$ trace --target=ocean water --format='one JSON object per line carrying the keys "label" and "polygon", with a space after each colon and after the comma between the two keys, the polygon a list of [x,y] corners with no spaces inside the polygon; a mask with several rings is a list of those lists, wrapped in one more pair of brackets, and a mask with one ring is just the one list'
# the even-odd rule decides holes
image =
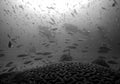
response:
{"label": "ocean water", "polygon": [[[41,66],[58,62],[73,61],[86,62],[100,65],[102,66],[111,68],[116,70],[120,70],[120,33],[119,35],[120,29],[120,0],[81,0],[71,0],[64,2],[57,2],[57,0],[50,1],[43,0],[45,1],[38,0],[32,1],[34,0],[27,1],[29,0],[0,0],[0,73],[3,73],[15,71],[20,71]],[[59,6],[58,3],[62,3]]]}

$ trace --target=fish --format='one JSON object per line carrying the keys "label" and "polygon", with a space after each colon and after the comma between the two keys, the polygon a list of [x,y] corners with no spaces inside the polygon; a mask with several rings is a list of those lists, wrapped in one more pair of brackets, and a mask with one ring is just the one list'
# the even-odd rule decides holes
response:
{"label": "fish", "polygon": [[79,29],[78,32],[83,35],[89,37],[90,33],[91,32],[86,29],[84,27],[83,29]]}
{"label": "fish", "polygon": [[26,54],[20,54],[16,57],[25,57],[29,55]]}
{"label": "fish", "polygon": [[66,24],[63,24],[65,28],[65,30],[66,32],[77,33],[79,29],[78,28],[78,27],[72,24],[64,23]]}
{"label": "fish", "polygon": [[7,72],[11,72],[16,69],[15,65],[14,67],[11,67],[10,70],[9,68]]}
{"label": "fish", "polygon": [[113,56],[111,57],[116,60],[119,59],[120,59],[120,56],[118,55]]}
{"label": "fish", "polygon": [[34,53],[36,53],[36,47],[32,46],[34,47],[30,47],[29,50],[29,52]]}
{"label": "fish", "polygon": [[72,49],[76,49],[78,47],[74,46],[67,46],[67,48]]}
{"label": "fish", "polygon": [[50,55],[49,54],[48,58],[52,58],[54,56]]}
{"label": "fish", "polygon": [[7,35],[10,40],[11,38],[11,37],[8,33]]}
{"label": "fish", "polygon": [[48,21],[49,24],[54,25],[56,24],[53,22]]}
{"label": "fish", "polygon": [[76,16],[72,13],[70,14],[74,17]]}
{"label": "fish", "polygon": [[119,4],[117,2],[116,0],[113,0],[112,8],[113,7],[114,7]]}
{"label": "fish", "polygon": [[98,59],[93,60],[91,63],[99,65],[105,67],[109,68],[110,66],[109,65],[105,60],[97,58]]}
{"label": "fish", "polygon": [[38,52],[34,53],[37,55],[42,55],[44,53]]}
{"label": "fish", "polygon": [[2,72],[6,72],[8,69],[7,70],[6,68],[2,70]]}
{"label": "fish", "polygon": [[41,32],[44,36],[46,36],[48,40],[49,38],[49,40],[54,38],[54,36],[53,36],[51,31],[49,30],[44,30]]}
{"label": "fish", "polygon": [[19,5],[19,9],[20,7],[23,11],[24,9],[23,5]]}
{"label": "fish", "polygon": [[74,13],[77,15],[78,14],[75,8],[74,10]]}
{"label": "fish", "polygon": [[11,65],[15,62],[8,62],[5,67],[11,67]]}
{"label": "fish", "polygon": [[0,69],[4,66],[0,65]]}
{"label": "fish", "polygon": [[24,45],[21,44],[16,46],[18,48],[20,48]]}
{"label": "fish", "polygon": [[49,52],[45,52],[41,55],[51,55],[53,53]]}
{"label": "fish", "polygon": [[42,60],[42,58],[40,57],[38,58],[34,58],[34,60],[39,61],[37,60]]}
{"label": "fish", "polygon": [[80,29],[76,26],[72,24],[64,23],[66,24],[63,24],[65,28],[65,31],[69,34],[74,34],[78,33],[84,36],[85,36],[89,37],[90,33],[91,32],[84,28],[82,29]]}
{"label": "fish", "polygon": [[50,18],[53,23],[55,23],[55,20],[52,18]]}
{"label": "fish", "polygon": [[54,10],[56,8],[52,7],[46,7],[49,9],[53,9]]}
{"label": "fish", "polygon": [[81,50],[81,52],[85,53],[89,51],[87,50]]}
{"label": "fish", "polygon": [[24,64],[28,64],[32,63],[32,61],[25,61]]}
{"label": "fish", "polygon": [[70,39],[65,39],[66,41],[70,41]]}
{"label": "fish", "polygon": [[45,45],[45,47],[49,47],[50,44],[46,44],[48,45]]}
{"label": "fish", "polygon": [[108,59],[104,56],[98,56],[99,59]]}
{"label": "fish", "polygon": [[82,41],[86,40],[84,39],[78,39],[79,42]]}
{"label": "fish", "polygon": [[0,57],[4,57],[5,55],[6,54],[2,53],[1,52]]}
{"label": "fish", "polygon": [[64,49],[63,52],[69,52],[69,49]]}
{"label": "fish", "polygon": [[8,48],[12,48],[13,46],[12,42],[10,40],[8,43]]}
{"label": "fish", "polygon": [[119,64],[117,62],[113,60],[106,61],[110,64]]}
{"label": "fish", "polygon": [[101,46],[98,51],[98,53],[107,53],[112,49],[107,47],[108,46]]}
{"label": "fish", "polygon": [[72,56],[70,56],[67,54],[63,54],[60,58],[59,62],[60,61],[63,61],[61,62],[68,61],[72,61],[73,60]]}
{"label": "fish", "polygon": [[36,55],[51,55],[53,53],[49,52],[40,52],[36,53]]}
{"label": "fish", "polygon": [[71,44],[74,46],[78,46],[78,44],[76,43]]}
{"label": "fish", "polygon": [[50,30],[54,31],[58,30],[58,28],[53,28]]}

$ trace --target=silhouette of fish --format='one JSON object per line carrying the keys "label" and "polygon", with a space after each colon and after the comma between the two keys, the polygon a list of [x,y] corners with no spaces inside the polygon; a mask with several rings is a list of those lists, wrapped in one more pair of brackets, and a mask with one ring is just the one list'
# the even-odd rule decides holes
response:
{"label": "silhouette of fish", "polygon": [[8,43],[8,48],[12,48],[13,46],[12,42],[10,40]]}
{"label": "silhouette of fish", "polygon": [[85,28],[81,29],[76,26],[72,24],[65,23],[64,26],[65,27],[65,31],[69,34],[74,34],[78,33],[84,36],[89,36],[90,35],[90,31],[89,31],[86,29]]}
{"label": "silhouette of fish", "polygon": [[34,58],[35,61],[38,61],[43,59],[40,57],[38,58]]}
{"label": "silhouette of fish", "polygon": [[29,55],[26,54],[20,54],[16,57],[25,57]]}
{"label": "silhouette of fish", "polygon": [[32,61],[25,61],[24,64],[28,64],[32,63]]}
{"label": "silhouette of fish", "polygon": [[2,53],[1,52],[0,57],[4,57],[6,55]]}
{"label": "silhouette of fish", "polygon": [[39,33],[42,33],[47,39],[51,41],[51,40],[55,40],[55,35],[53,35],[53,33],[48,29],[50,28],[46,27],[39,26]]}
{"label": "silhouette of fish", "polygon": [[119,64],[117,62],[113,60],[109,60],[108,63],[111,64]]}
{"label": "silhouette of fish", "polygon": [[11,65],[15,62],[8,62],[5,67],[11,67]]}

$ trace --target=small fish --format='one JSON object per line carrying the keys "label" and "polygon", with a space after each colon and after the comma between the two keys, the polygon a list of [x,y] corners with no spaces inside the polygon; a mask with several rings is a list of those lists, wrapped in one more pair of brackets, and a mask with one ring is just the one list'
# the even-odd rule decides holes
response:
{"label": "small fish", "polygon": [[119,46],[120,46],[120,42],[116,44],[118,45]]}
{"label": "small fish", "polygon": [[113,60],[109,60],[108,63],[111,64],[119,64],[117,62]]}
{"label": "small fish", "polygon": [[72,49],[76,49],[78,47],[74,46],[67,46],[67,48]]}
{"label": "small fish", "polygon": [[98,53],[108,53],[111,49],[107,47],[103,46],[101,46],[98,51]]}
{"label": "small fish", "polygon": [[24,45],[21,44],[16,46],[18,48],[20,48]]}
{"label": "small fish", "polygon": [[20,7],[23,11],[24,9],[23,5],[19,5],[19,9]]}
{"label": "small fish", "polygon": [[52,25],[56,25],[55,24],[54,22],[49,22],[51,21],[47,22]]}
{"label": "small fish", "polygon": [[53,39],[54,39],[54,36],[50,30],[46,29],[47,30],[43,30],[41,33],[46,37],[47,37],[48,40]]}
{"label": "small fish", "polygon": [[7,70],[6,68],[2,70],[2,72],[6,72],[8,69]]}
{"label": "small fish", "polygon": [[67,34],[71,35],[72,37],[73,33],[74,32],[68,32]]}
{"label": "small fish", "polygon": [[8,43],[8,48],[12,48],[13,46],[13,45],[10,40]]}
{"label": "small fish", "polygon": [[46,7],[49,9],[53,9],[54,10],[56,8],[52,7]]}
{"label": "small fish", "polygon": [[93,60],[91,63],[99,65],[105,67],[109,68],[110,67],[106,61],[102,59],[96,58],[98,59]]}
{"label": "small fish", "polygon": [[104,7],[101,8],[104,10],[106,10],[106,8]]}
{"label": "small fish", "polygon": [[11,65],[15,62],[8,62],[5,67],[11,67]]}
{"label": "small fish", "polygon": [[72,56],[66,55],[68,54],[64,54],[60,57],[60,61],[64,62],[65,61],[72,61],[73,60]]}
{"label": "small fish", "polygon": [[37,60],[42,60],[42,58],[40,57],[38,58],[34,58],[34,60],[39,61]]}
{"label": "small fish", "polygon": [[73,46],[78,46],[78,44],[77,43],[73,43]]}
{"label": "small fish", "polygon": [[72,13],[70,14],[74,17],[76,16]]}
{"label": "small fish", "polygon": [[53,53],[49,52],[45,52],[41,55],[51,55]]}
{"label": "small fish", "polygon": [[32,61],[25,61],[24,64],[28,64],[32,63]]}
{"label": "small fish", "polygon": [[54,28],[50,30],[55,31],[59,29],[57,28]]}
{"label": "small fish", "polygon": [[11,37],[8,33],[7,35],[10,40],[11,38]]}
{"label": "small fish", "polygon": [[111,57],[116,60],[116,59],[120,59],[120,56],[118,55],[113,56]]}
{"label": "small fish", "polygon": [[17,39],[16,38],[12,38],[11,41],[15,43],[18,43],[16,41]]}
{"label": "small fish", "polygon": [[15,65],[14,67],[12,67],[6,72],[11,72],[16,69]]}
{"label": "small fish", "polygon": [[108,59],[104,56],[98,56],[99,59]]}
{"label": "small fish", "polygon": [[65,39],[66,41],[70,41],[70,39]]}
{"label": "small fish", "polygon": [[87,53],[89,51],[87,50],[80,50],[84,53]]}
{"label": "small fish", "polygon": [[0,69],[4,66],[0,65]]}
{"label": "small fish", "polygon": [[69,49],[65,49],[65,50],[62,51],[64,52],[69,52]]}
{"label": "small fish", "polygon": [[16,57],[25,57],[29,55],[26,54],[21,54]]}
{"label": "small fish", "polygon": [[84,41],[86,39],[80,39],[77,41]]}
{"label": "small fish", "polygon": [[91,32],[86,29],[84,27],[83,29],[79,29],[78,32],[84,36],[85,36],[89,37],[90,33]]}
{"label": "small fish", "polygon": [[42,45],[46,45],[48,43],[42,43]]}
{"label": "small fish", "polygon": [[6,55],[2,53],[1,55],[0,53],[0,57],[4,57]]}
{"label": "small fish", "polygon": [[48,41],[51,43],[55,43],[55,41],[53,40]]}
{"label": "small fish", "polygon": [[78,14],[75,8],[74,10],[74,13],[77,15]]}
{"label": "small fish", "polygon": [[49,18],[51,19],[54,24],[55,22],[55,20],[53,18]]}
{"label": "small fish", "polygon": [[64,25],[65,29],[66,32],[77,33],[79,31],[78,27],[72,24],[65,23]]}
{"label": "small fish", "polygon": [[34,53],[37,55],[42,55],[44,53],[38,52]]}
{"label": "small fish", "polygon": [[30,47],[29,52],[34,53],[36,53],[36,47],[32,46],[34,47]]}
{"label": "small fish", "polygon": [[49,54],[48,58],[52,58],[54,56],[50,55]]}
{"label": "small fish", "polygon": [[49,47],[50,44],[46,44],[48,45],[45,45],[45,47]]}
{"label": "small fish", "polygon": [[115,0],[113,0],[114,4],[113,2],[112,7],[116,7],[114,6],[118,5],[117,1]]}

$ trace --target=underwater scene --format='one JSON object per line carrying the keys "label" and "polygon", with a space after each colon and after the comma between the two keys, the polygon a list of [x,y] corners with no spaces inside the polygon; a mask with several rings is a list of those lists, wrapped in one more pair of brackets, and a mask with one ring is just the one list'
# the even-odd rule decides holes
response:
{"label": "underwater scene", "polygon": [[[65,68],[71,64],[70,68],[74,66],[75,68],[79,65],[84,65],[88,69],[91,65],[93,70],[93,67],[100,67],[111,70],[120,75],[120,18],[120,0],[0,0],[0,74],[2,75],[8,73],[17,73],[32,70],[37,68],[46,67],[50,68],[53,66],[59,67],[58,70],[62,70],[59,68]],[[22,84],[56,84],[51,82],[47,83],[44,81],[42,79],[40,83],[19,83]],[[120,76],[116,76],[119,80],[115,83],[111,82],[110,84],[120,84],[120,77]],[[3,84],[17,84],[21,81],[13,83],[0,83]],[[89,84],[87,83],[70,83],[73,84]],[[5,80],[4,77],[0,76],[0,80]],[[27,78],[28,74],[24,73],[26,78]],[[61,69],[66,73],[66,68],[65,70]],[[68,84],[66,83],[58,83],[61,84]],[[24,77],[23,74],[19,76]],[[45,73],[42,70],[41,73]],[[100,68],[101,72],[103,70]],[[97,68],[96,72],[99,69]],[[47,74],[47,69],[46,72]],[[107,84],[109,83],[104,83]]]}

